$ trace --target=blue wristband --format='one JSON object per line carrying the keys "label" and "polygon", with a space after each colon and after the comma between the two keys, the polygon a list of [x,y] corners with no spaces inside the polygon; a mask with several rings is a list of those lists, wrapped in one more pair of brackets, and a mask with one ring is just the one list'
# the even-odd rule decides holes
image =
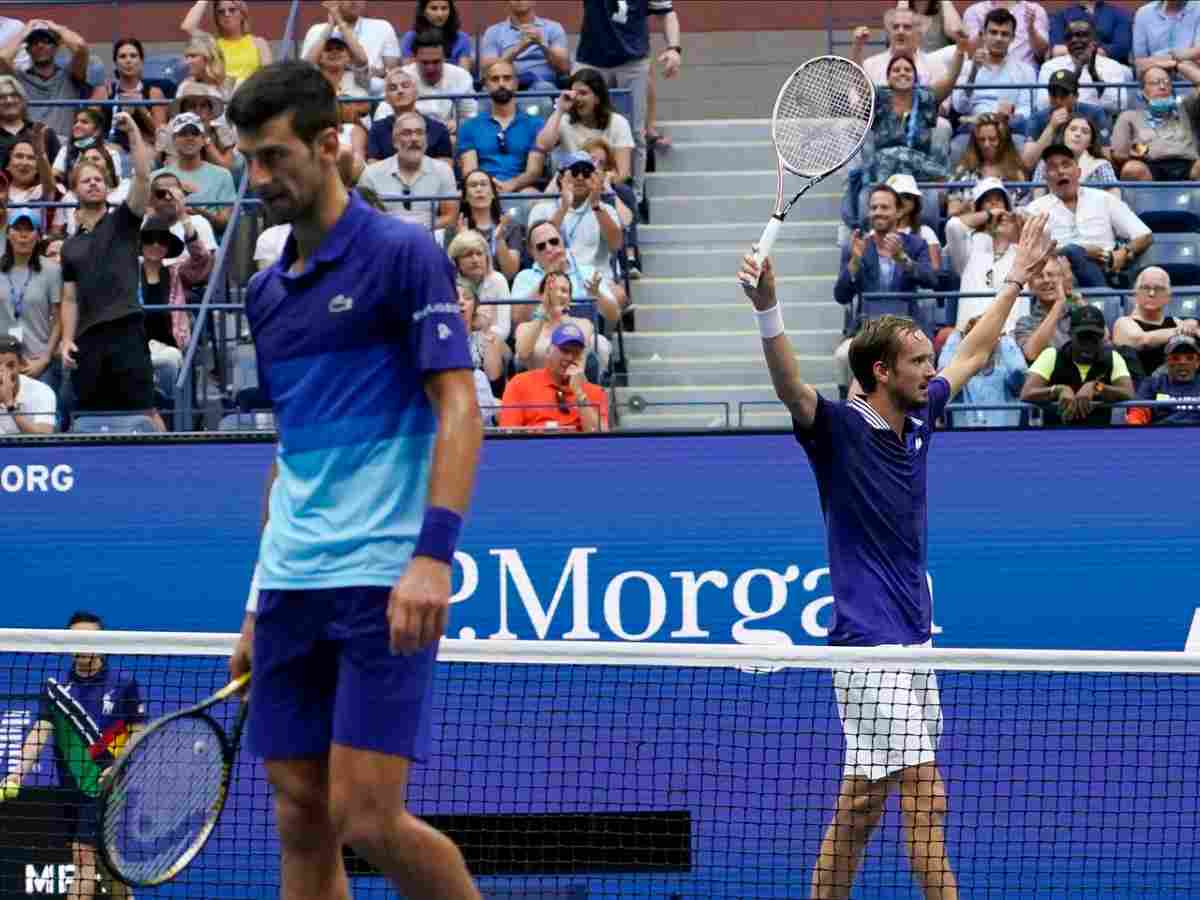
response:
{"label": "blue wristband", "polygon": [[454,511],[439,507],[429,507],[426,512],[413,556],[424,556],[438,560],[448,564],[452,564],[455,550],[462,525],[462,517]]}

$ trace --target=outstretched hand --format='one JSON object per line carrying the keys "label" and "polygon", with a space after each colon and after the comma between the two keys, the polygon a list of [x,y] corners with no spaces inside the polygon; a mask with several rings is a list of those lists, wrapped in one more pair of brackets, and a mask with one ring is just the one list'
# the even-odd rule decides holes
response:
{"label": "outstretched hand", "polygon": [[1028,219],[1023,226],[1010,276],[1011,280],[1017,281],[1024,285],[1039,274],[1051,256],[1056,252],[1057,242],[1052,240],[1046,230],[1049,215],[1042,213]]}

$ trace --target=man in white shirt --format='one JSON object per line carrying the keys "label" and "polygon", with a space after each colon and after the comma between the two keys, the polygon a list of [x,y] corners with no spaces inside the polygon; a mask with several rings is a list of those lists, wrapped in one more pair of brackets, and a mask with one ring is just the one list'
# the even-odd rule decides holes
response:
{"label": "man in white shirt", "polygon": [[542,221],[551,221],[566,241],[568,251],[573,254],[578,262],[602,271],[609,271],[611,255],[623,247],[623,234],[618,213],[611,205],[602,202],[603,179],[598,174],[594,163],[589,153],[579,152],[569,155],[559,173],[560,201],[546,200],[534,206],[529,215],[529,229]]}
{"label": "man in white shirt", "polygon": [[[1022,133],[1032,109],[1032,89],[1010,88],[1011,84],[1033,84],[1036,80],[1035,69],[1009,52],[1016,30],[1016,21],[1008,9],[998,8],[988,12],[981,39],[982,45],[971,63],[964,68],[953,96],[953,107],[963,116],[951,148],[952,159],[958,159],[966,148],[975,119],[986,112],[1008,115],[1011,132]],[[961,86],[970,86],[970,90],[962,90]]]}
{"label": "man in white shirt", "polygon": [[[1024,220],[1012,211],[1011,197],[1001,181],[995,178],[984,178],[973,187],[974,208],[950,219],[946,227],[947,246],[952,264],[961,277],[960,291],[964,294],[987,293],[986,297],[961,297],[958,302],[956,329],[963,330],[972,318],[981,315],[991,303],[994,295],[1010,272]],[[1028,301],[1022,298],[1014,304],[1003,329],[1008,334],[1018,318],[1028,313]]]}
{"label": "man in white shirt", "polygon": [[456,223],[460,205],[458,200],[418,201],[402,199],[406,196],[439,196],[458,195],[458,189],[449,164],[426,156],[426,128],[424,118],[416,111],[397,115],[392,139],[397,151],[396,156],[368,165],[358,181],[359,187],[370,187],[381,198],[389,214],[432,230],[445,229]]}
{"label": "man in white shirt", "polygon": [[50,434],[55,431],[57,420],[57,399],[54,391],[48,386],[20,373],[25,360],[24,348],[20,341],[10,335],[1,335],[0,340],[0,435],[33,434]]}
{"label": "man in white shirt", "polygon": [[[1066,44],[1069,54],[1048,59],[1041,67],[1038,77],[1039,83],[1049,85],[1054,72],[1067,69],[1075,75],[1079,87],[1078,100],[1102,107],[1115,118],[1125,105],[1123,89],[1106,85],[1134,80],[1131,69],[1099,52],[1094,27],[1087,19],[1077,18],[1067,23]],[[1036,105],[1040,108],[1049,107],[1049,91],[1038,91]]]}
{"label": "man in white shirt", "polygon": [[[1080,167],[1071,149],[1063,144],[1052,144],[1041,156],[1050,193],[1030,203],[1026,209],[1029,215],[1048,214],[1050,235],[1057,242],[1059,254],[1069,260],[1077,283],[1082,288],[1107,287],[1106,272],[1120,272],[1129,267],[1153,242],[1152,232],[1127,204],[1106,191],[1080,186]],[[1118,238],[1128,241],[1127,247],[1117,248],[1116,242]]]}
{"label": "man in white shirt", "polygon": [[[435,98],[439,95],[473,94],[475,90],[473,78],[465,69],[445,61],[445,51],[440,34],[430,31],[417,34],[412,45],[416,61],[403,69],[417,79],[418,95],[423,98]],[[417,111],[440,120],[450,131],[452,136],[456,135],[459,122],[472,118],[478,113],[479,104],[475,98],[457,99],[422,99],[416,103]]]}
{"label": "man in white shirt", "polygon": [[[383,95],[383,80],[387,71],[401,63],[400,45],[394,27],[387,20],[363,17],[367,4],[364,0],[338,0],[339,13],[346,26],[352,30],[369,57],[369,90],[372,95]],[[307,31],[301,52],[301,58],[306,58],[309,51],[317,44],[323,42],[326,23],[318,22]]]}
{"label": "man in white shirt", "polygon": [[963,27],[971,39],[979,39],[986,28],[985,20],[993,10],[1003,9],[1014,17],[1015,33],[1010,51],[1014,57],[1034,67],[1051,52],[1049,40],[1049,18],[1041,4],[1027,0],[982,0],[969,6],[963,16]]}
{"label": "man in white shirt", "polygon": [[921,36],[917,28],[916,16],[911,9],[889,8],[884,15],[884,24],[889,46],[887,50],[863,59],[866,42],[870,36],[870,28],[862,27],[854,31],[851,59],[861,64],[868,77],[877,86],[887,86],[886,70],[894,56],[898,54],[912,57],[916,60],[918,81],[920,85],[928,87],[946,77],[946,64],[934,55],[923,52],[920,48]]}

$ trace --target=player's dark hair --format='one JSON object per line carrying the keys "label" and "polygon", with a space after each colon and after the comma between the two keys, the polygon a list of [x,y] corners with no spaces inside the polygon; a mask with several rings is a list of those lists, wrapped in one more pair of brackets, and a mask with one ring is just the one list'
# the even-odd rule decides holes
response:
{"label": "player's dark hair", "polygon": [[90,611],[84,610],[78,610],[72,614],[66,626],[70,628],[77,624],[83,623],[88,624],[94,624],[101,627],[103,626],[103,622],[100,616]]}
{"label": "player's dark hair", "polygon": [[[595,111],[596,126],[599,131],[607,131],[613,111],[611,99],[606,81],[601,73],[594,69],[585,67],[580,69],[571,75],[568,90],[577,83],[583,83],[597,98],[597,103]],[[578,121],[573,111],[569,116],[572,122]]]}
{"label": "player's dark hair", "polygon": [[862,388],[868,395],[878,387],[873,366],[879,361],[889,368],[895,367],[906,334],[920,333],[920,326],[908,317],[885,315],[866,321],[849,345],[849,361],[852,372]]}
{"label": "player's dark hair", "polygon": [[428,28],[417,32],[414,38],[412,45],[414,56],[419,49],[435,47],[442,48],[446,53],[442,32],[438,29]]}
{"label": "player's dark hair", "polygon": [[337,129],[340,121],[336,94],[329,82],[315,65],[305,61],[289,60],[279,62],[260,68],[237,89],[226,111],[226,117],[235,127],[253,132],[262,128],[268,121],[285,114],[291,113],[291,129],[302,142],[309,145],[326,129]]}
{"label": "player's dark hair", "polygon": [[1017,32],[1017,21],[1015,17],[1008,9],[1002,8],[994,8],[986,16],[984,22],[985,31],[988,25],[993,24],[1002,27],[1006,26],[1011,28],[1014,34]]}

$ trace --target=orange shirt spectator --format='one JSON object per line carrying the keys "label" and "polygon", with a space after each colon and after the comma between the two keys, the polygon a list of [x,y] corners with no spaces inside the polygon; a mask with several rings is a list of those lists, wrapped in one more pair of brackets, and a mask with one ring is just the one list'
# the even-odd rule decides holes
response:
{"label": "orange shirt spectator", "polygon": [[583,362],[586,355],[586,339],[581,329],[573,323],[564,323],[556,329],[551,339],[551,346],[543,368],[518,374],[508,384],[503,396],[500,423],[501,428],[554,429],[593,432],[608,431],[608,397],[602,388],[587,382],[583,372]]}

